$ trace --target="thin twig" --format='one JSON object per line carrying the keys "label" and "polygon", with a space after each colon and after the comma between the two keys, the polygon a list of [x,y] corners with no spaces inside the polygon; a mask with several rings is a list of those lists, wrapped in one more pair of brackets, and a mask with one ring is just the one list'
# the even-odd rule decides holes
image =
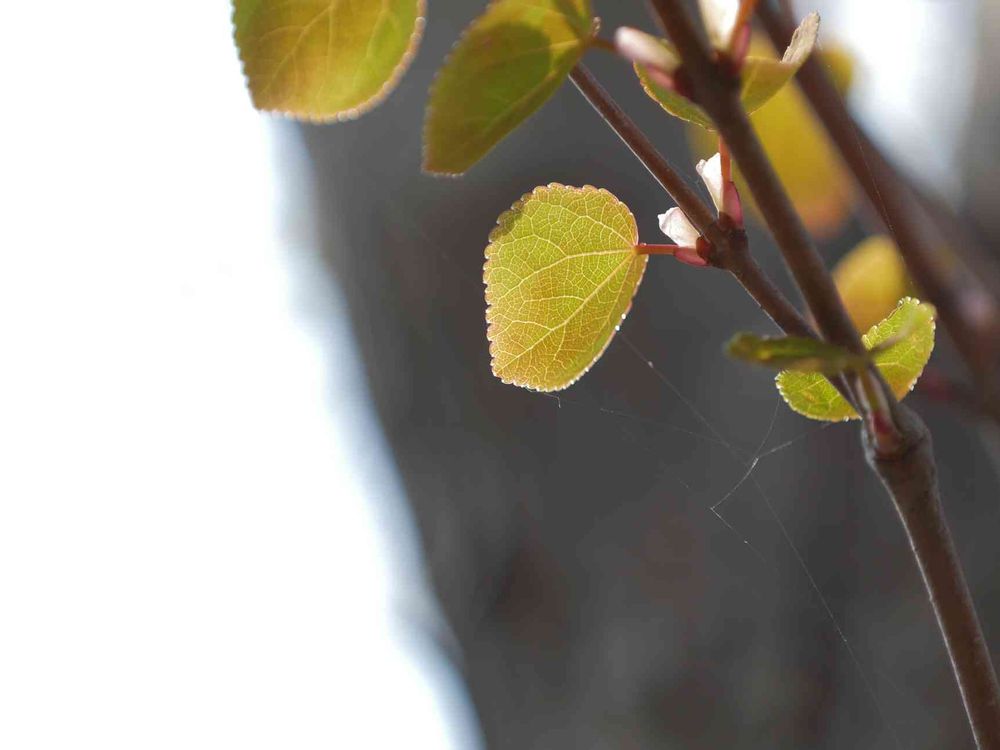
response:
{"label": "thin twig", "polygon": [[910,410],[901,405],[897,417],[910,422],[905,432],[914,438],[899,454],[890,458],[880,457],[866,442],[866,455],[869,463],[879,476],[893,500],[915,556],[948,652],[978,748],[988,750],[1000,749],[1000,688],[987,646],[941,504],[929,432]]}
{"label": "thin twig", "polygon": [[[929,199],[910,185],[850,115],[843,100],[823,66],[820,57],[813,55],[798,72],[798,82],[871,205],[893,236],[910,273],[923,294],[937,309],[939,317],[974,376],[987,403],[1000,403],[1000,386],[997,382],[1000,350],[1000,311],[992,294],[973,274],[962,278],[950,267],[934,245],[926,223],[922,218],[921,204],[927,208]],[[790,18],[763,2],[757,14],[779,50],[787,44],[795,30]],[[987,277],[996,270],[983,268],[983,275]]]}
{"label": "thin twig", "polygon": [[627,114],[623,111],[583,64],[579,64],[571,71],[571,78],[578,89],[673,199],[698,230],[715,248],[712,259],[713,264],[730,272],[741,284],[776,325],[788,334],[816,338],[816,333],[805,319],[764,274],[748,252],[745,234],[737,231],[723,231],[708,206],[670,165]]}
{"label": "thin twig", "polygon": [[[912,411],[899,405],[883,380],[880,389],[892,416],[896,440],[880,442],[878,430],[882,415],[876,411],[863,434],[869,464],[881,479],[895,505],[911,543],[944,638],[977,744],[981,750],[1000,750],[1000,691],[975,610],[940,504],[936,470],[927,428]],[[681,0],[651,0],[661,22],[677,48],[694,98],[709,113],[738,163],[785,258],[825,337],[856,352],[861,344],[829,276],[760,145],[739,100],[739,81],[717,64],[700,27],[693,24]],[[871,404],[873,390],[862,381],[858,396]]]}
{"label": "thin twig", "polygon": [[671,166],[634,122],[617,104],[611,96],[595,78],[586,66],[581,63],[575,66],[569,76],[578,89],[678,205],[702,236],[714,243],[722,240],[722,234],[711,211],[705,202]]}
{"label": "thin twig", "polygon": [[680,0],[652,0],[664,27],[680,53],[685,72],[693,88],[694,97],[712,117],[746,180],[798,286],[825,338],[858,354],[865,352],[862,342],[837,293],[831,277],[790,201],[752,128],[738,97],[739,81],[734,77],[726,78],[709,51],[702,29],[695,25]]}
{"label": "thin twig", "polygon": [[[817,338],[815,330],[764,273],[749,252],[746,235],[743,231],[731,228],[723,231],[707,205],[675,171],[645,135],[583,64],[578,64],[571,72],[570,76],[577,88],[673,199],[703,236],[712,243],[711,264],[732,274],[763,311],[785,334]],[[830,381],[843,397],[857,409],[858,403],[843,377],[834,377]]]}

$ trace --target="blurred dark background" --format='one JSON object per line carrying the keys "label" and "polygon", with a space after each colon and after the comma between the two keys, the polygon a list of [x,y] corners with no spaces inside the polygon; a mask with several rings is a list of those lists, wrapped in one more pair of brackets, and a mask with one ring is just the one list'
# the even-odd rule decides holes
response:
{"label": "blurred dark background", "polygon": [[[420,172],[420,127],[427,88],[443,56],[483,3],[433,0],[424,43],[404,83],[381,107],[357,121],[328,127],[300,126],[311,161],[325,263],[346,299],[375,405],[417,520],[427,569],[447,624],[413,623],[462,674],[489,748],[959,748],[972,746],[940,639],[894,512],[864,465],[854,424],[829,427],[801,419],[779,404],[770,376],[724,358],[720,346],[735,330],[771,331],[769,323],[729,277],[660,259],[651,263],[633,309],[607,352],[584,379],[561,395],[539,395],[503,385],[490,375],[481,273],[485,240],[498,215],[523,193],[548,182],[606,187],[632,208],[645,241],[657,241],[656,215],[671,205],[666,195],[568,83],[549,104],[460,180],[435,179]],[[913,395],[912,402],[932,427],[948,511],[991,643],[1000,643],[1000,582],[996,562],[998,483],[979,432],[964,414]],[[994,76],[984,75],[969,135],[967,206],[996,238],[998,95]],[[684,131],[646,99],[625,67],[613,60],[594,59],[591,66],[674,164],[696,179]],[[821,245],[831,263],[865,234],[864,211]],[[606,27],[648,24],[639,3],[597,3]],[[770,238],[755,229],[751,247],[768,273],[791,291]],[[949,347],[941,345],[935,359],[949,369]]]}

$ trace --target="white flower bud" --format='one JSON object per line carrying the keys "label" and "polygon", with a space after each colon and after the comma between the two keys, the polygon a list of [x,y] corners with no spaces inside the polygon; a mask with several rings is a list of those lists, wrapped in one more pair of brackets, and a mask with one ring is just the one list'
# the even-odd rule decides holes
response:
{"label": "white flower bud", "polygon": [[702,160],[696,165],[696,170],[706,186],[718,213],[724,213],[724,187],[721,166],[721,155],[717,153],[708,160]]}
{"label": "white flower bud", "polygon": [[678,246],[692,248],[696,247],[700,234],[680,208],[675,207],[658,216],[660,229]]}
{"label": "white flower bud", "polygon": [[739,14],[741,4],[740,0],[699,0],[699,8],[710,43],[717,49],[723,50],[728,48],[731,41]]}
{"label": "white flower bud", "polygon": [[680,61],[675,52],[662,41],[653,36],[634,28],[628,27],[621,27],[616,30],[614,41],[616,49],[621,55],[632,62],[658,70],[671,75],[678,68]]}

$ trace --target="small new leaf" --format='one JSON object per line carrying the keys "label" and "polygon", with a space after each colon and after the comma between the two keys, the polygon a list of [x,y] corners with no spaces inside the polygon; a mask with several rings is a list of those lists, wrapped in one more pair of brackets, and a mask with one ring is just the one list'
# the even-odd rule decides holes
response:
{"label": "small new leaf", "polygon": [[380,103],[393,89],[409,65],[421,37],[424,24],[425,0],[384,0],[380,2],[354,2],[340,0],[234,0],[234,32],[253,102],[256,108],[314,121],[353,119]]}
{"label": "small new leaf", "polygon": [[[861,338],[873,361],[899,400],[904,398],[912,389],[930,358],[934,345],[934,307],[913,298],[904,298],[889,316],[871,329]],[[821,374],[786,371],[779,374],[776,379],[778,390],[792,409],[809,418],[828,421],[840,421],[859,418],[853,408]]]}
{"label": "small new leaf", "polygon": [[742,85],[741,96],[746,111],[751,114],[765,104],[789,82],[812,52],[818,35],[819,17],[816,12],[807,16],[796,30],[781,59],[777,60],[766,57],[751,57],[747,59],[741,74]]}
{"label": "small new leaf", "polygon": [[554,94],[586,49],[596,28],[588,0],[493,0],[484,13],[467,28],[438,74],[431,91],[425,119],[424,138],[424,169],[432,173],[456,175],[466,171]]}
{"label": "small new leaf", "polygon": [[[752,115],[751,120],[770,161],[785,187],[797,211],[810,231],[820,236],[830,236],[839,230],[850,216],[857,197],[852,178],[805,97],[795,85],[784,86],[766,105]],[[853,61],[845,50],[828,43],[822,51],[823,64],[833,76],[843,96],[846,92],[852,75]],[[689,126],[688,137],[697,156],[706,157],[718,149],[718,141],[716,135],[700,127]],[[734,163],[734,179],[746,206],[755,215],[760,215],[738,167]],[[755,37],[751,44],[751,55],[760,58],[773,55],[773,51],[763,38]],[[902,294],[890,301],[877,317],[868,320],[859,330],[864,331],[887,315],[893,308]]]}
{"label": "small new leaf", "polygon": [[603,353],[628,311],[645,269],[647,256],[636,253],[638,230],[630,210],[609,192],[588,186],[580,188],[551,184],[524,196],[498,219],[498,226],[491,232],[484,269],[487,329],[494,374],[504,382],[541,391],[563,390],[580,378]]}
{"label": "small new leaf", "polygon": [[741,333],[734,336],[727,344],[726,348],[729,355],[747,362],[775,369],[811,373],[820,373],[828,375],[835,375],[864,364],[865,360],[838,346],[810,338],[789,336],[785,337],[761,337],[747,333]]}
{"label": "small new leaf", "polygon": [[[800,24],[780,61],[772,57],[748,56],[741,71],[741,100],[747,113],[751,114],[762,107],[787,84],[812,52],[818,33],[819,15],[813,12]],[[634,68],[646,93],[671,115],[709,130],[715,130],[715,125],[704,110],[685,96],[659,85],[650,77],[644,66],[636,64]],[[661,42],[675,54],[667,41]]]}

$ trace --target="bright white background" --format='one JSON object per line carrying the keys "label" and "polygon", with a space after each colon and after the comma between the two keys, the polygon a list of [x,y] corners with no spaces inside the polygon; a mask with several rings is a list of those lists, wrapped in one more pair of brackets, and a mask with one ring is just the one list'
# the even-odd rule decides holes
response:
{"label": "bright white background", "polygon": [[0,141],[0,704],[0,748],[467,748],[479,745],[456,681],[408,622],[433,617],[416,562],[411,523],[375,425],[335,291],[324,284],[310,241],[308,196],[287,194],[309,182],[286,177],[304,169],[291,126],[256,115],[249,105],[230,37],[228,2],[190,0],[173,2],[11,3],[5,6],[3,131]]}
{"label": "bright white background", "polygon": [[[475,748],[480,744],[454,677],[407,625],[407,618],[433,618],[416,560],[410,521],[370,411],[335,291],[324,285],[311,243],[308,196],[288,194],[309,181],[287,176],[306,169],[289,126],[258,116],[249,106],[230,39],[227,1],[179,0],[167,4],[117,0],[101,2],[8,3],[4,11],[2,132],[0,139],[0,725],[1,748]],[[967,96],[963,82],[975,3],[902,0],[825,0],[827,30],[852,44],[863,67],[855,102],[869,125],[927,179],[948,179]],[[950,66],[931,64],[947,53]]]}

